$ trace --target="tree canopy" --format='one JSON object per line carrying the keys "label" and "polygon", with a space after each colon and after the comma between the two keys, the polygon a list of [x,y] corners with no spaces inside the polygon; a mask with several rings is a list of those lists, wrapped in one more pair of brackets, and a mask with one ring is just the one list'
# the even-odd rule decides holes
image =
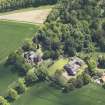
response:
{"label": "tree canopy", "polygon": [[35,42],[36,40],[38,44],[38,42],[43,46],[43,50],[46,51],[46,49],[48,54],[47,54],[43,56],[46,57],[51,57],[49,56],[53,54],[50,54],[49,51],[53,52],[53,51],[57,54],[65,54],[71,56],[73,56],[77,53],[75,52],[79,52],[83,51],[87,53],[92,52],[96,50],[105,51],[105,10],[105,6],[104,8],[105,2],[102,0],[60,0],[56,7],[55,7],[49,15],[46,21],[44,27],[39,30],[33,40]]}

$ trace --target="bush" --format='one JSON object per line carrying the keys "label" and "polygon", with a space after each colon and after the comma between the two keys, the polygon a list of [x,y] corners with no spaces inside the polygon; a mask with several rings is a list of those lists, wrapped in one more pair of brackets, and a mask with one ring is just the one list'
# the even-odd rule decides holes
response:
{"label": "bush", "polygon": [[6,61],[6,65],[8,66],[9,65],[15,65],[16,64],[16,60],[17,56],[16,53],[11,53],[8,57]]}
{"label": "bush", "polygon": [[26,74],[31,67],[29,64],[25,63],[25,62],[24,58],[20,55],[16,53],[13,53],[9,55],[7,61],[6,60],[6,65],[9,65],[7,66],[11,65],[12,66],[12,70],[15,72],[17,72],[21,75],[23,76],[26,75]]}
{"label": "bush", "polygon": [[51,58],[54,60],[58,59],[60,55],[59,51],[52,51],[51,54]]}
{"label": "bush", "polygon": [[27,41],[25,41],[22,46],[22,49],[25,53],[25,51],[29,51],[31,48],[30,42],[29,44]]}
{"label": "bush", "polygon": [[97,67],[96,61],[94,60],[92,60],[88,62],[88,68],[91,70]]}
{"label": "bush", "polygon": [[48,68],[44,67],[44,65],[42,65],[38,67],[37,70],[36,75],[37,73],[38,80],[42,81],[46,80],[48,76],[47,69]]}
{"label": "bush", "polygon": [[11,87],[8,91],[8,93],[7,97],[6,97],[8,101],[13,101],[17,99],[18,98],[18,94],[16,90],[12,88]]}
{"label": "bush", "polygon": [[0,96],[0,105],[11,105],[9,103],[4,97]]}
{"label": "bush", "polygon": [[25,80],[21,78],[19,78],[17,82],[16,91],[17,89],[18,94],[21,94],[25,92],[26,90]]}
{"label": "bush", "polygon": [[91,78],[88,74],[84,73],[81,75],[83,79],[83,84],[86,85],[90,83],[91,82]]}
{"label": "bush", "polygon": [[38,76],[37,78],[36,70],[34,69],[32,69],[27,72],[25,80],[26,80],[26,84],[29,85],[34,83],[38,81]]}
{"label": "bush", "polygon": [[74,84],[75,87],[77,88],[81,88],[84,84],[82,78],[78,78],[78,80],[77,78]]}

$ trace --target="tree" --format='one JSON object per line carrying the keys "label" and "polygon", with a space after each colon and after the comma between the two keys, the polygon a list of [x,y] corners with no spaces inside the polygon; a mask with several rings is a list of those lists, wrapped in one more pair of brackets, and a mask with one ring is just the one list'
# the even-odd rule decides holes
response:
{"label": "tree", "polygon": [[22,46],[22,50],[25,51],[29,51],[31,49],[31,45],[26,41],[25,41]]}
{"label": "tree", "polygon": [[42,81],[46,80],[48,76],[47,69],[44,65],[40,65],[42,66],[39,66],[36,73],[39,80]]}
{"label": "tree", "polygon": [[47,50],[45,51],[44,52],[43,57],[44,61],[45,59],[49,59],[51,56],[51,51]]}
{"label": "tree", "polygon": [[84,85],[82,76],[80,74],[78,77],[77,75],[76,81],[75,79],[74,85],[76,88],[80,88]]}
{"label": "tree", "polygon": [[58,51],[52,51],[51,54],[51,58],[54,60],[58,59],[60,55],[60,52]]}
{"label": "tree", "polygon": [[34,83],[38,81],[38,76],[37,78],[36,70],[35,69],[31,69],[27,72],[26,79],[26,84],[28,85]]}
{"label": "tree", "polygon": [[76,49],[72,47],[70,48],[69,46],[68,51],[68,56],[72,57],[76,55]]}
{"label": "tree", "polygon": [[86,85],[90,83],[91,81],[91,77],[87,74],[85,72],[80,76],[82,76],[84,85]]}
{"label": "tree", "polygon": [[65,93],[69,93],[67,92],[72,91],[76,88],[75,87],[73,83],[67,83],[64,87],[62,91]]}
{"label": "tree", "polygon": [[11,105],[9,103],[4,97],[0,96],[0,105]]}
{"label": "tree", "polygon": [[102,29],[105,30],[105,20],[102,24]]}
{"label": "tree", "polygon": [[17,57],[16,53],[11,53],[8,57],[8,59],[6,61],[6,65],[9,65],[16,64],[16,57]]}
{"label": "tree", "polygon": [[16,91],[17,89],[18,94],[24,93],[26,90],[25,80],[23,78],[19,78],[17,82]]}
{"label": "tree", "polygon": [[87,45],[87,48],[85,50],[86,53],[94,52],[95,51],[95,47],[94,43],[89,42]]}
{"label": "tree", "polygon": [[105,56],[102,56],[98,58],[98,63],[100,64],[97,66],[104,69],[105,67]]}
{"label": "tree", "polygon": [[35,7],[42,5],[47,5],[47,4],[51,5],[57,3],[58,0],[4,0],[0,2],[0,12],[2,12],[14,10],[22,8],[30,7],[34,6]]}
{"label": "tree", "polygon": [[45,26],[38,32],[36,36],[39,43],[43,46],[43,50],[45,51],[48,50],[52,51],[52,52],[57,50],[58,51],[61,53],[62,51],[62,55],[74,56],[77,52],[81,52],[82,51],[87,53],[95,51],[100,48],[100,51],[104,51],[105,53],[105,38],[104,21],[103,23],[102,19],[104,16],[104,1],[100,1],[102,2],[100,4],[99,1],[95,0],[76,0],[78,1],[72,0],[61,0],[50,14],[47,19],[45,23]]}
{"label": "tree", "polygon": [[18,94],[16,90],[12,88],[11,88],[8,90],[8,94],[7,98],[9,101],[16,100],[18,98]]}
{"label": "tree", "polygon": [[30,65],[26,63],[21,63],[21,61],[19,65],[17,65],[18,72],[21,76],[25,76],[29,70],[31,67],[32,69],[31,65]]}
{"label": "tree", "polygon": [[13,53],[11,54],[10,54],[6,62],[7,65],[11,65],[14,71],[14,72],[18,72],[19,74],[23,76],[26,75],[27,71],[32,67],[30,65],[26,63],[23,57],[17,53]]}
{"label": "tree", "polygon": [[65,41],[64,49],[64,53],[67,54],[67,55],[72,57],[73,56],[76,54],[76,46],[73,38],[69,38],[71,39],[67,39],[66,43]]}
{"label": "tree", "polygon": [[104,36],[102,37],[101,38],[99,42],[99,44],[101,51],[105,52],[105,40]]}
{"label": "tree", "polygon": [[89,59],[87,62],[89,70],[92,70],[96,68],[97,67],[97,63],[96,60],[92,59]]}

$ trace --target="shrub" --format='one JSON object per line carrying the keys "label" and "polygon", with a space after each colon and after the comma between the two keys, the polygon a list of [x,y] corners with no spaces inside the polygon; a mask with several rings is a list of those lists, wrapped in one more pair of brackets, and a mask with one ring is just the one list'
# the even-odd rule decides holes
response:
{"label": "shrub", "polygon": [[22,46],[22,49],[25,53],[25,51],[29,51],[31,48],[30,42],[29,44],[27,41],[25,41]]}
{"label": "shrub", "polygon": [[18,98],[18,94],[16,90],[12,88],[11,87],[8,91],[8,93],[7,97],[6,97],[8,101],[13,101],[17,99]]}
{"label": "shrub", "polygon": [[0,105],[11,105],[9,103],[4,97],[0,96]]}
{"label": "shrub", "polygon": [[28,64],[26,63],[25,62],[24,58],[20,55],[16,53],[13,53],[9,55],[7,61],[6,60],[6,65],[11,65],[12,66],[12,70],[15,72],[17,72],[21,75],[23,76],[26,75],[27,71],[32,67]]}
{"label": "shrub", "polygon": [[17,89],[18,94],[21,94],[25,92],[26,90],[25,80],[23,78],[19,78],[17,82],[16,91]]}
{"label": "shrub", "polygon": [[58,59],[58,58],[60,55],[59,51],[52,51],[51,54],[51,58],[54,60]]}
{"label": "shrub", "polygon": [[8,57],[6,61],[6,65],[11,65],[16,64],[16,57],[17,57],[16,53],[11,53]]}
{"label": "shrub", "polygon": [[47,69],[48,68],[44,67],[44,65],[42,65],[37,68],[37,72],[36,73],[39,80],[42,81],[46,80],[48,76]]}
{"label": "shrub", "polygon": [[26,80],[26,84],[29,85],[38,81],[38,76],[37,78],[36,70],[34,69],[32,69],[27,72],[25,80]]}
{"label": "shrub", "polygon": [[86,85],[90,83],[91,81],[91,77],[86,73],[84,73],[81,75],[83,79],[83,84]]}
{"label": "shrub", "polygon": [[88,68],[91,70],[95,69],[97,66],[97,64],[95,60],[91,59],[92,60],[89,60],[87,64],[88,64]]}
{"label": "shrub", "polygon": [[83,85],[84,84],[82,78],[78,78],[78,80],[77,78],[74,84],[75,87],[77,88],[81,88]]}

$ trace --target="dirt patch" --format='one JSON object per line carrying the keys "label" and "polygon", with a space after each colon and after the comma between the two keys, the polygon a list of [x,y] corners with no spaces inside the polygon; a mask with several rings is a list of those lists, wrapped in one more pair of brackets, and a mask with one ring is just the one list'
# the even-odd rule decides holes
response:
{"label": "dirt patch", "polygon": [[41,10],[34,10],[22,12],[9,14],[8,15],[4,15],[0,16],[0,20],[10,20],[24,22],[29,22],[39,24],[45,23],[44,22],[46,19],[51,10],[52,9],[43,9]]}

